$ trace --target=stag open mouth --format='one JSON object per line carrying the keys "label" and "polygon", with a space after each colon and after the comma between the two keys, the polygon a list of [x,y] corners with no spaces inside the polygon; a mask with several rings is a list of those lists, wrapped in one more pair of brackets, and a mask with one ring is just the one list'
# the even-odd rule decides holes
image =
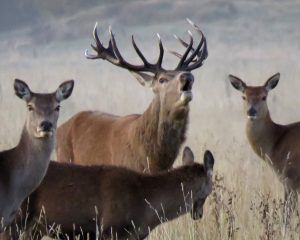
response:
{"label": "stag open mouth", "polygon": [[192,90],[192,82],[186,82],[181,88],[180,90],[181,94],[180,98],[181,102],[184,102],[182,103],[186,104],[191,101],[193,97]]}
{"label": "stag open mouth", "polygon": [[192,90],[192,86],[191,82],[188,81],[182,86],[181,91],[183,92],[187,91],[191,91]]}
{"label": "stag open mouth", "polygon": [[192,100],[193,96],[192,92],[189,90],[187,91],[183,91],[181,92],[180,101],[184,104],[186,104]]}

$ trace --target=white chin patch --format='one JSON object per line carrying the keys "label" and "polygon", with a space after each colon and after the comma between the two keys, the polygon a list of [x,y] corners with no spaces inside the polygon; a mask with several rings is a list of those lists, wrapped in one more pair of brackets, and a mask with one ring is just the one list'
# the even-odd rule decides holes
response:
{"label": "white chin patch", "polygon": [[38,131],[38,133],[36,135],[37,138],[45,138],[52,137],[53,136],[53,132],[51,131],[48,132],[44,131]]}
{"label": "white chin patch", "polygon": [[253,120],[257,119],[257,116],[248,116],[250,115],[247,116],[249,120]]}
{"label": "white chin patch", "polygon": [[193,97],[193,95],[191,91],[183,91],[181,94],[180,101],[184,103],[187,103],[191,101]]}

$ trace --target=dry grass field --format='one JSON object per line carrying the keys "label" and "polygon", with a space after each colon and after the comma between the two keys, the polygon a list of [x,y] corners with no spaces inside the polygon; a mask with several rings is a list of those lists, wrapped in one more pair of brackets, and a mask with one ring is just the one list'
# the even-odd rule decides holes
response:
{"label": "dry grass field", "polygon": [[[13,78],[19,78],[28,82],[34,91],[54,91],[60,82],[67,79],[74,79],[76,83],[72,98],[62,105],[60,123],[79,111],[87,109],[106,111],[121,115],[133,113],[142,113],[151,101],[153,95],[150,89],[142,88],[133,77],[126,71],[99,60],[86,60],[83,53],[92,41],[91,34],[95,21],[99,21],[100,30],[106,40],[108,36],[107,27],[111,24],[123,54],[134,61],[138,59],[131,46],[130,36],[134,33],[139,44],[149,58],[155,59],[158,52],[155,34],[159,32],[167,49],[183,50],[171,35],[175,33],[180,36],[185,36],[188,25],[184,20],[186,16],[198,23],[207,37],[209,56],[203,67],[195,71],[194,98],[191,103],[190,122],[186,144],[192,148],[200,163],[205,149],[210,149],[215,157],[215,189],[205,206],[205,212],[202,220],[195,222],[187,215],[169,223],[162,225],[150,234],[149,240],[181,239],[186,240],[200,239],[207,240],[222,239],[251,240],[300,239],[300,210],[294,214],[290,226],[284,225],[283,208],[283,188],[277,177],[270,167],[253,153],[246,139],[245,130],[246,117],[243,113],[241,95],[229,85],[227,75],[231,73],[241,77],[250,85],[263,84],[268,77],[277,72],[281,72],[281,79],[277,88],[269,94],[268,103],[274,121],[284,124],[300,120],[300,89],[299,38],[300,4],[297,0],[279,1],[227,1],[223,0],[161,1],[114,1],[107,3],[100,1],[95,6],[74,1],[74,6],[69,8],[70,1],[32,1],[27,0],[39,13],[39,17],[24,20],[20,26],[9,21],[13,11],[1,23],[0,30],[0,149],[12,147],[17,143],[24,122],[26,111],[24,103],[13,95]],[[171,68],[176,64],[176,58],[167,53],[164,63]],[[180,165],[180,155],[175,165]],[[59,3],[64,11],[58,10]]]}

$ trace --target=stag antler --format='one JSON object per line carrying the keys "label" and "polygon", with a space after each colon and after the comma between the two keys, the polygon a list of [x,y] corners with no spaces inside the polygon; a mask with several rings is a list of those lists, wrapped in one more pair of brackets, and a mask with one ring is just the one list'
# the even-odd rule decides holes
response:
{"label": "stag antler", "polygon": [[[135,72],[150,72],[156,74],[162,71],[167,71],[162,68],[162,63],[164,54],[164,50],[162,42],[159,34],[157,34],[158,38],[159,50],[159,56],[157,62],[154,64],[149,63],[140,50],[137,46],[133,36],[132,37],[132,43],[135,50],[138,55],[142,61],[144,65],[135,65],[131,64],[124,59],[121,54],[117,46],[114,35],[109,27],[110,38],[107,49],[103,46],[99,39],[97,31],[97,23],[96,23],[93,31],[93,35],[96,45],[91,44],[91,47],[95,50],[96,54],[94,55],[89,53],[87,49],[85,52],[85,56],[89,59],[103,59],[108,61],[115,65],[129,70]],[[176,36],[174,37],[180,41],[182,45],[186,47],[186,52],[182,55],[173,51],[169,51],[181,59],[180,60],[175,70],[184,71],[190,71],[203,65],[203,61],[207,58],[207,51],[206,40],[201,30],[191,21],[188,18],[187,20],[196,30],[201,36],[201,40],[199,44],[195,50],[193,47],[193,40],[192,33],[188,31],[190,38],[189,44],[185,42],[180,38]]]}
{"label": "stag antler", "polygon": [[[168,51],[171,53],[176,56],[180,58],[180,62],[176,68],[176,70],[183,70],[190,71],[194,69],[198,68],[202,66],[204,61],[208,56],[207,46],[206,39],[203,33],[197,25],[189,19],[187,17],[187,22],[198,32],[201,38],[201,39],[196,49],[195,50],[192,46],[193,41],[192,36],[190,31],[188,31],[190,38],[190,42],[189,44],[183,40],[179,37],[175,35],[174,36],[186,49],[185,53],[182,55],[174,51]],[[187,58],[187,57],[190,52],[192,52],[192,54]]]}
{"label": "stag antler", "polygon": [[158,33],[159,51],[160,51],[158,59],[156,63],[152,64],[148,62],[140,50],[137,46],[134,39],[132,34],[132,43],[135,50],[142,61],[144,65],[134,65],[127,62],[122,56],[118,48],[115,40],[114,35],[109,27],[110,38],[109,43],[107,49],[103,46],[99,39],[97,31],[97,23],[96,23],[93,31],[93,35],[95,40],[96,45],[95,47],[92,43],[91,46],[97,53],[96,55],[89,54],[87,49],[85,52],[85,56],[89,59],[98,59],[100,58],[108,61],[117,66],[127,69],[131,71],[142,72],[150,72],[155,74],[160,71],[165,71],[162,67],[162,63],[164,51],[161,39]]}

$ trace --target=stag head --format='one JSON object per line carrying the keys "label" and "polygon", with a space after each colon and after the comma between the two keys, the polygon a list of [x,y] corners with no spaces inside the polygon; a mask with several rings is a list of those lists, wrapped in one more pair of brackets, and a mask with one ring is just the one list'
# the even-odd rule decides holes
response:
{"label": "stag head", "polygon": [[187,20],[201,37],[201,39],[197,47],[193,49],[193,38],[192,33],[188,31],[190,39],[188,44],[184,41],[176,36],[175,37],[186,49],[182,55],[174,51],[169,51],[180,59],[177,67],[173,70],[167,70],[162,67],[162,63],[164,54],[164,48],[160,37],[158,33],[159,56],[155,64],[149,63],[137,45],[132,35],[132,45],[143,63],[142,65],[134,65],[126,61],[121,55],[116,43],[114,35],[111,30],[109,27],[110,38],[107,49],[105,48],[99,39],[97,31],[97,22],[94,28],[93,34],[95,42],[95,45],[91,45],[97,54],[93,55],[86,50],[85,55],[88,59],[101,59],[106,60],[117,66],[127,69],[132,73],[141,85],[151,87],[154,93],[159,96],[162,105],[172,109],[172,107],[177,108],[187,107],[189,102],[192,100],[192,88],[194,80],[194,77],[191,71],[202,66],[203,62],[208,56],[206,40],[201,30],[191,21],[188,18]]}

